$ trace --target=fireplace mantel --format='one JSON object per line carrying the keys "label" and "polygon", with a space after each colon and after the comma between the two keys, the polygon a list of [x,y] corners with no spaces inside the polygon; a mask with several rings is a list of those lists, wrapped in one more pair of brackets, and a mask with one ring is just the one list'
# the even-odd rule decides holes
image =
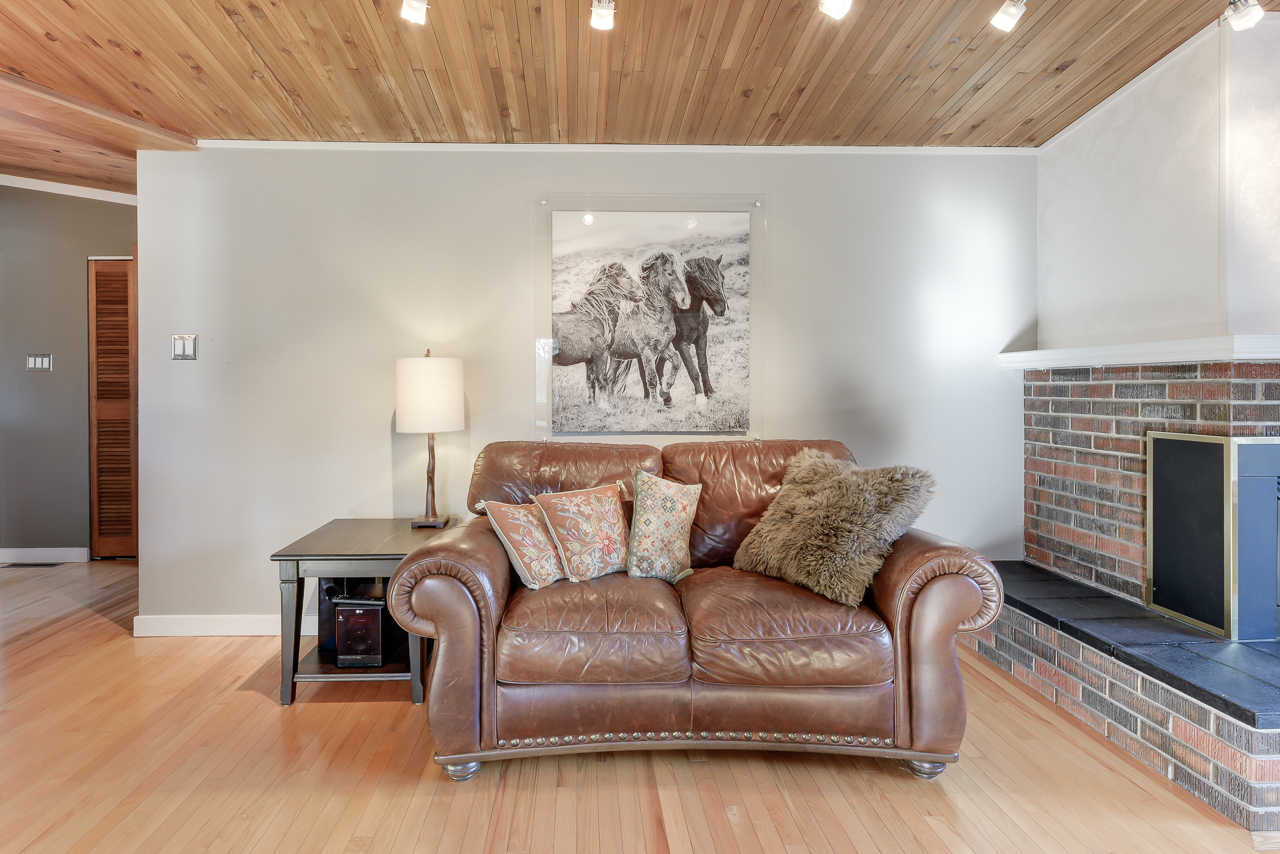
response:
{"label": "fireplace mantel", "polygon": [[1280,361],[1280,335],[1224,335],[1220,336],[1073,348],[1027,350],[1000,353],[998,357],[1002,367],[1012,370],[1031,370],[1051,368],[1088,367],[1229,361],[1243,362],[1262,361]]}

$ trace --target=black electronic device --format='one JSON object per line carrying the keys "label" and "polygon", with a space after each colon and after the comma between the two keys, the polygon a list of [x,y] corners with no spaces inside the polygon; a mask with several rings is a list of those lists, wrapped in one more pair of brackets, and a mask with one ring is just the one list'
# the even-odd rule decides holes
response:
{"label": "black electronic device", "polygon": [[333,599],[336,649],[336,664],[340,667],[381,667],[383,663],[383,630],[385,601],[379,598],[369,597],[338,596]]}

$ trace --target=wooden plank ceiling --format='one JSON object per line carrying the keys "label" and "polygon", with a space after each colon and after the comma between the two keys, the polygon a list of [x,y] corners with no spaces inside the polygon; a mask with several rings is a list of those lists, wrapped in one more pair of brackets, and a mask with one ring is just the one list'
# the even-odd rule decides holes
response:
{"label": "wooden plank ceiling", "polygon": [[[0,6],[0,72],[16,77],[159,131],[124,144],[74,116],[60,124],[25,109],[15,86],[0,86],[0,172],[129,191],[133,188],[132,150],[189,146],[191,139],[447,142],[953,146],[1033,146],[1041,144],[1219,16],[1226,0],[1028,0],[1028,12],[1009,35],[988,23],[1003,0],[856,0],[848,16],[838,22],[817,11],[817,0],[617,0],[616,29],[604,32],[589,28],[589,0],[434,0],[425,27],[401,19],[398,0],[11,0]],[[58,127],[67,133],[56,149]]]}

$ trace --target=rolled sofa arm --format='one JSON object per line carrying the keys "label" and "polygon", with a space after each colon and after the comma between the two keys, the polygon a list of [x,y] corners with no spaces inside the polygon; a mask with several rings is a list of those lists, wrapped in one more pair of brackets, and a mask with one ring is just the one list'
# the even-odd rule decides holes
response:
{"label": "rolled sofa arm", "polygon": [[486,517],[477,517],[462,526],[445,531],[402,559],[389,583],[387,601],[392,617],[410,633],[435,639],[435,648],[427,680],[429,725],[438,755],[447,756],[471,753],[494,746],[494,654],[497,627],[509,596],[511,571],[507,554]]}
{"label": "rolled sofa arm", "polygon": [[955,632],[979,630],[995,620],[1003,603],[1002,580],[988,560],[973,550],[913,528],[895,542],[892,550],[873,580],[870,594],[875,607],[888,625],[894,640],[896,693],[907,701],[896,704],[895,737],[900,745],[923,752],[946,754],[957,752],[963,737],[966,719],[964,689],[955,648]]}

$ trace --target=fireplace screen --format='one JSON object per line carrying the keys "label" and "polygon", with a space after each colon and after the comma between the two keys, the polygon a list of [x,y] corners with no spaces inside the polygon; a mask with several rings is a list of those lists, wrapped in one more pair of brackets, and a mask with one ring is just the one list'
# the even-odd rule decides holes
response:
{"label": "fireplace screen", "polygon": [[1280,513],[1280,439],[1233,438],[1149,432],[1148,439],[1147,497],[1147,604],[1157,610],[1233,640],[1277,638],[1277,578],[1280,572],[1277,538]]}

